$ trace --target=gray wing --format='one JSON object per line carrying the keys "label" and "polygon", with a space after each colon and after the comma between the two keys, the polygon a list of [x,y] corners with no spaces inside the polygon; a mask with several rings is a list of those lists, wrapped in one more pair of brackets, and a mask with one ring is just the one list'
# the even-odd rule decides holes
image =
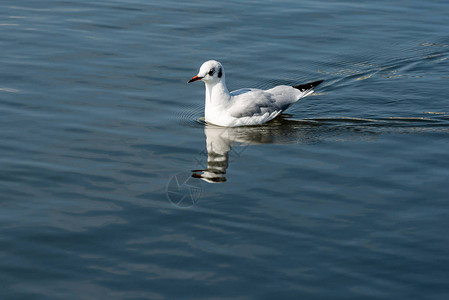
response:
{"label": "gray wing", "polygon": [[260,116],[268,114],[269,115],[275,116],[289,107],[301,97],[301,92],[298,90],[290,86],[278,86],[265,91],[258,89],[241,89],[230,93],[232,96],[230,114],[234,117],[238,118],[245,117]]}
{"label": "gray wing", "polygon": [[290,107],[291,105],[295,103],[306,94],[290,86],[282,85],[280,85],[266,91],[268,93],[270,93],[275,100],[277,107],[283,111]]}
{"label": "gray wing", "polygon": [[274,112],[279,111],[279,107],[277,106],[272,94],[268,93],[265,91],[257,89],[243,89],[231,92],[232,97],[231,100],[231,105],[229,109],[230,116],[237,118],[262,116],[266,114],[270,114]]}

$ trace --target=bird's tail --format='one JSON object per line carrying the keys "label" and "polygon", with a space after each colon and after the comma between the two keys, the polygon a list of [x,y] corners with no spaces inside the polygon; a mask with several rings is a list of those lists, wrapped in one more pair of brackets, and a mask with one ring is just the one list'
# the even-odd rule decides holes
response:
{"label": "bird's tail", "polygon": [[317,80],[319,81],[310,82],[308,83],[295,86],[292,87],[295,88],[302,92],[306,95],[309,95],[312,91],[313,93],[313,89],[324,81],[325,80]]}

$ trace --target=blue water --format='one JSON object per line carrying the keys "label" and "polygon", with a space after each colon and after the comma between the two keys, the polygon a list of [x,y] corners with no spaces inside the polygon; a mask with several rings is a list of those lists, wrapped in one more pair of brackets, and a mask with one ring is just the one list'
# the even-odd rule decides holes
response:
{"label": "blue water", "polygon": [[[186,1],[19,1],[6,0],[0,4],[0,299],[449,299],[449,196],[449,3],[445,1]],[[185,84],[197,71],[204,60],[217,59],[224,65],[230,90],[246,87],[269,88],[279,84],[295,84],[324,79],[313,95],[298,102],[285,115],[266,125],[251,128],[223,129],[203,123],[204,88],[202,83]]]}

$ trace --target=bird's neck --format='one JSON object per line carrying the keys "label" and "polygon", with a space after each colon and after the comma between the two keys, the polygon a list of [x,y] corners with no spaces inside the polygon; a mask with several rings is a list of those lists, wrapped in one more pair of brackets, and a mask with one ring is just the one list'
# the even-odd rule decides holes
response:
{"label": "bird's neck", "polygon": [[206,105],[208,102],[217,105],[224,101],[227,102],[230,100],[230,94],[226,86],[226,84],[224,78],[220,81],[215,83],[206,83]]}
{"label": "bird's neck", "polygon": [[223,109],[227,107],[231,98],[231,96],[226,86],[224,78],[220,81],[215,83],[205,83],[206,88],[205,103],[205,115],[207,121],[208,116],[214,115],[218,113]]}

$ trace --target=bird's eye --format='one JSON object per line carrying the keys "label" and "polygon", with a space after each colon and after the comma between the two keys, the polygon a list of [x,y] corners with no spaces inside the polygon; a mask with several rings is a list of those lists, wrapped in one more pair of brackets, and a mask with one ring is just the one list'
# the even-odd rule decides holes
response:
{"label": "bird's eye", "polygon": [[208,74],[211,76],[214,74],[214,69],[211,69]]}

